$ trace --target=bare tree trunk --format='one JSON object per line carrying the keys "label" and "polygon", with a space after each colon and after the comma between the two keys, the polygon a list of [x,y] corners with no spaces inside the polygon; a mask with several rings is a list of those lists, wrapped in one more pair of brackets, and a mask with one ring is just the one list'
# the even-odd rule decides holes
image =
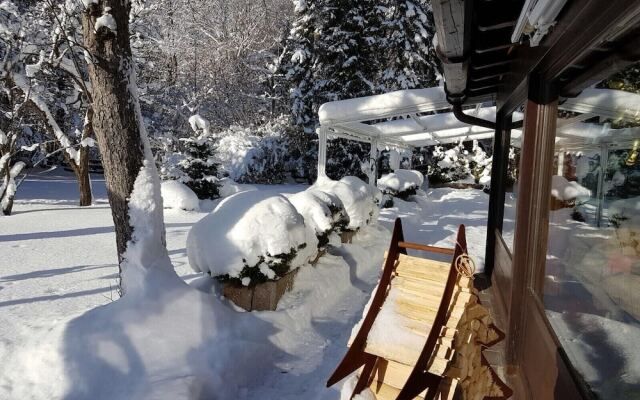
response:
{"label": "bare tree trunk", "polygon": [[86,206],[90,206],[92,203],[92,196],[88,164],[89,158],[87,149],[81,148],[80,151],[79,163],[77,164],[66,155],[65,159],[73,171],[77,179],[80,196],[79,204],[81,207]]}
{"label": "bare tree trunk", "polygon": [[[92,195],[89,171],[89,148],[81,146],[78,151],[80,152],[79,163],[72,167],[78,182],[80,197],[80,206],[90,206],[92,203]],[[82,135],[82,139],[90,138],[94,136],[93,123],[93,108],[89,106],[86,113],[85,124]]]}
{"label": "bare tree trunk", "polygon": [[[130,81],[130,71],[133,69],[128,26],[130,2],[125,0],[102,0],[97,3],[90,3],[83,16],[83,28],[85,44],[93,61],[89,65],[89,75],[92,85],[93,127],[102,157],[108,195],[115,227],[116,238],[120,267],[122,272],[123,256],[133,235],[133,228],[130,223],[128,201],[133,190],[135,181],[143,165],[144,157],[144,146],[137,117],[137,104],[128,86],[136,83]],[[116,26],[115,31],[103,26],[96,31],[95,27],[96,19],[107,12],[112,16]]]}
{"label": "bare tree trunk", "polygon": [[14,200],[14,194],[8,194],[8,186],[10,179],[10,168],[7,163],[7,167],[3,171],[5,175],[3,178],[5,183],[4,191],[0,195],[0,199],[1,203],[2,213],[7,216],[11,214]]}

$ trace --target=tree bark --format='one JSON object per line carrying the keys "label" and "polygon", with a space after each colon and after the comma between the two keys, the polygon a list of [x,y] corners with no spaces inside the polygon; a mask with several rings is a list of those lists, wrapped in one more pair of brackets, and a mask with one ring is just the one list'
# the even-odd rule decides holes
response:
{"label": "tree bark", "polygon": [[80,148],[80,152],[79,163],[77,164],[72,159],[65,155],[65,159],[73,171],[77,179],[80,196],[79,204],[81,207],[86,206],[90,206],[92,203],[92,196],[88,164],[89,158],[87,149]]}
{"label": "tree bark", "polygon": [[[130,71],[133,69],[128,26],[130,2],[125,0],[104,0],[89,5],[83,15],[83,27],[85,46],[93,60],[89,64],[89,75],[92,85],[93,127],[102,158],[108,196],[114,222],[119,263],[122,269],[123,256],[133,233],[133,228],[130,224],[128,202],[137,176],[143,165],[144,155],[144,145],[142,141],[139,122],[137,118],[137,104],[131,93],[129,85],[136,85],[130,79]],[[105,26],[95,31],[95,20],[106,12],[112,15],[117,27],[115,33]]]}
{"label": "tree bark", "polygon": [[[89,147],[81,147],[77,150],[80,152],[79,163],[73,169],[78,182],[80,197],[80,206],[90,206],[92,203],[92,195],[89,171]],[[94,136],[93,123],[93,109],[90,105],[87,111],[85,124],[82,135],[82,139],[90,138]]]}

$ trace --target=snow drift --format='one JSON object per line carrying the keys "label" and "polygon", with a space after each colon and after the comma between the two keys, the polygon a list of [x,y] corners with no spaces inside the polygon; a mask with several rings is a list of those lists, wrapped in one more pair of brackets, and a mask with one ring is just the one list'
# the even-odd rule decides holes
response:
{"label": "snow drift", "polygon": [[175,180],[161,182],[161,193],[163,200],[163,204],[165,208],[180,209],[190,211],[194,211],[199,209],[199,200],[196,194],[188,187],[184,184]]}
{"label": "snow drift", "polygon": [[256,191],[246,191],[231,196],[225,199],[208,215],[193,226],[187,238],[187,253],[190,265],[197,272],[205,272],[215,277],[238,280],[245,286],[269,279],[275,279],[287,272],[301,266],[315,256],[317,249],[317,240],[312,229],[305,226],[303,217],[285,197]]}

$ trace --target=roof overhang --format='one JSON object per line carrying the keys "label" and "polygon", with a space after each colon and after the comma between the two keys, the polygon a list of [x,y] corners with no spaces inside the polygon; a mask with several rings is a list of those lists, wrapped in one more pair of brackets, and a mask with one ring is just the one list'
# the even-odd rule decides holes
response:
{"label": "roof overhang", "polygon": [[574,97],[582,91],[634,62],[640,61],[640,47],[636,44],[640,33],[640,2],[632,0],[608,1],[586,0],[582,1],[544,0],[433,0],[432,5],[436,30],[436,52],[442,61],[447,95],[450,102],[477,103],[477,96],[493,96],[505,114],[516,109],[527,97],[527,80],[532,76],[549,83],[563,97]]}

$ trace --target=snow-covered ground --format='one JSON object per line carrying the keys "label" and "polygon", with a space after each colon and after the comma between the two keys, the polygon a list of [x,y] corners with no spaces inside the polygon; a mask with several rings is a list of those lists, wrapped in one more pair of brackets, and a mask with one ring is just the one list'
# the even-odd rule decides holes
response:
{"label": "snow-covered ground", "polygon": [[[167,366],[164,358],[144,353],[146,348],[162,350],[163,336],[176,334],[165,331],[151,332],[141,336],[132,329],[123,329],[121,338],[103,348],[89,348],[96,358],[102,354],[119,369],[95,362],[81,369],[82,347],[92,342],[83,339],[78,321],[88,320],[106,307],[95,308],[116,301],[117,265],[113,228],[102,175],[93,176],[93,186],[96,199],[94,207],[76,207],[77,187],[70,173],[57,170],[31,175],[20,188],[13,216],[0,218],[0,399],[105,398],[156,398],[197,397],[204,388],[180,384],[197,381],[198,375],[188,364],[202,361],[198,354],[219,355],[206,360],[225,372],[216,398],[265,399],[339,399],[339,388],[326,389],[324,383],[343,355],[352,326],[359,318],[377,280],[384,250],[388,247],[389,229],[396,215],[403,218],[406,240],[452,246],[458,223],[465,223],[470,251],[482,267],[488,195],[476,190],[435,189],[413,202],[396,200],[395,207],[381,211],[378,226],[368,227],[359,233],[352,244],[330,249],[315,267],[304,266],[297,276],[293,291],[283,297],[276,312],[242,313],[214,294],[207,293],[213,306],[205,311],[221,315],[203,315],[200,329],[218,321],[216,337],[202,331],[202,343],[193,340],[193,327],[172,327],[198,345],[184,352],[192,357]],[[179,277],[206,292],[211,281],[190,270],[186,254],[186,237],[191,226],[207,213],[164,210],[169,254]],[[289,194],[306,189],[304,185],[257,186],[258,190]],[[217,202],[201,204],[202,211],[210,211]],[[93,309],[72,325],[67,322]],[[122,348],[121,343],[127,343],[128,349],[121,355]],[[60,360],[51,356],[52,352],[63,356]],[[242,339],[252,347],[241,347]]]}

